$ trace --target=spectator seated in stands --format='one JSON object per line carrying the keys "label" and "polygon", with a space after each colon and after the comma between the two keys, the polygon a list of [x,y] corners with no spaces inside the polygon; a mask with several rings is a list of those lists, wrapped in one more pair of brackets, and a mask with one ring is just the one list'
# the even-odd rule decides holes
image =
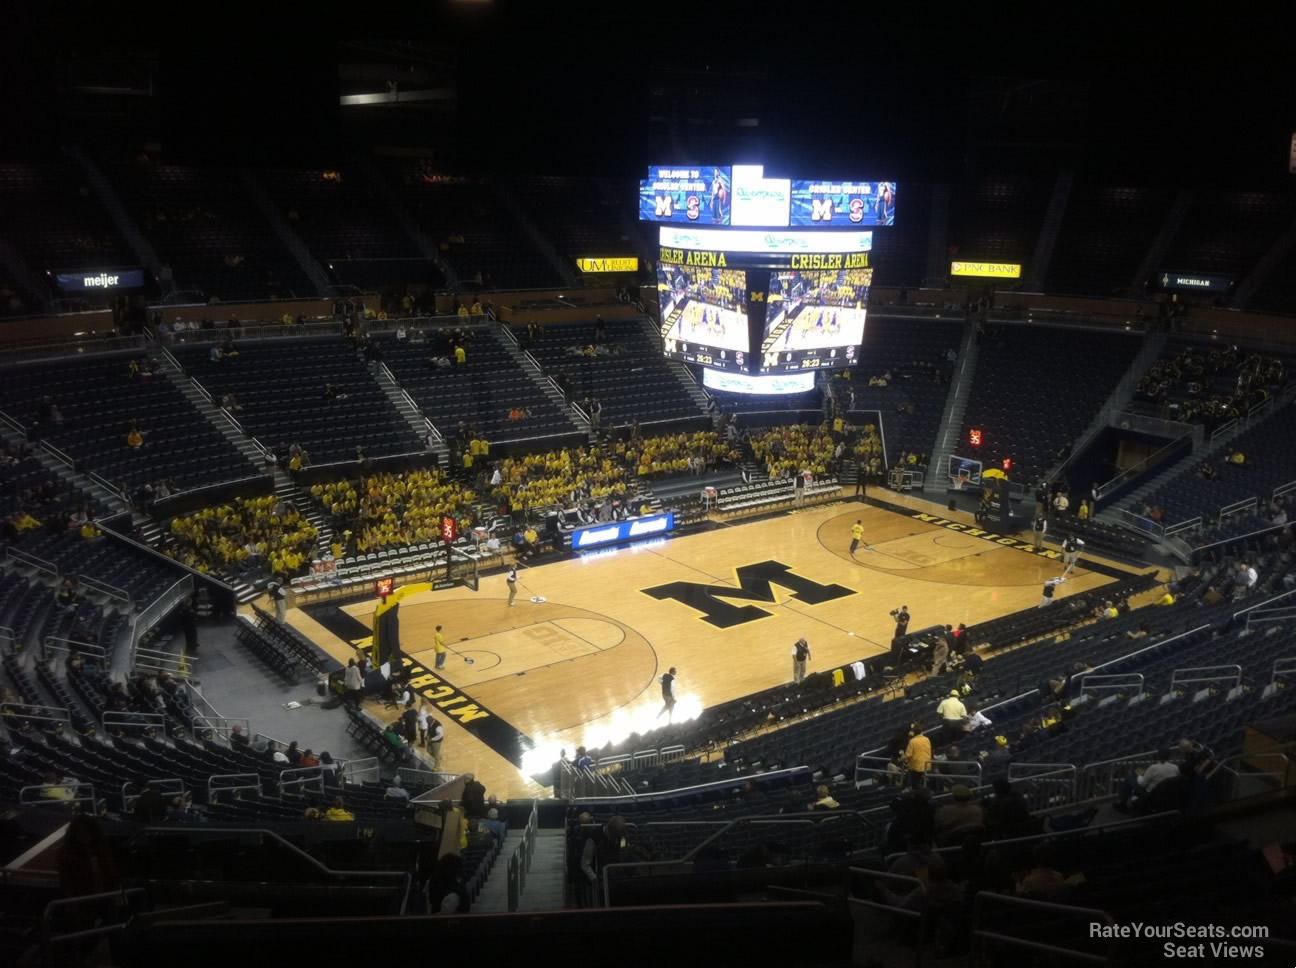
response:
{"label": "spectator seated in stands", "polygon": [[668,474],[689,471],[699,473],[721,463],[731,463],[737,460],[739,454],[715,432],[708,431],[652,437],[639,440],[617,441],[613,451],[642,477],[657,474]]}
{"label": "spectator seated in stands", "polygon": [[355,483],[346,480],[312,486],[311,494],[331,516],[335,532],[351,534],[350,550],[365,553],[390,547],[438,540],[441,515],[449,514],[460,518],[461,531],[471,526],[470,507],[476,494],[457,485],[438,469],[419,469],[400,473],[383,473],[362,477]]}
{"label": "spectator seated in stands", "polygon": [[1120,796],[1114,806],[1122,812],[1142,812],[1141,804],[1160,784],[1180,775],[1179,767],[1170,760],[1169,750],[1163,749],[1157,752],[1155,762],[1148,766],[1137,768],[1134,773],[1126,777]]}
{"label": "spectator seated in stands", "polygon": [[499,819],[499,812],[498,808],[492,806],[487,808],[487,814],[485,819],[480,824],[493,835],[498,842],[502,844],[506,837],[506,826],[504,822]]}
{"label": "spectator seated in stands", "polygon": [[1039,823],[1030,813],[1025,801],[1013,788],[1005,776],[999,776],[993,782],[994,796],[984,803],[985,813],[985,825],[990,836],[995,839],[1003,839],[1028,836],[1038,833]]}
{"label": "spectator seated in stands", "polygon": [[465,775],[465,783],[461,798],[461,802],[465,817],[472,819],[480,819],[486,816],[486,794],[484,785],[471,772]]}
{"label": "spectator seated in stands", "polygon": [[411,756],[409,744],[401,730],[401,724],[398,720],[390,723],[384,728],[382,736],[385,743],[393,749],[400,760],[408,760]]}
{"label": "spectator seated in stands", "polygon": [[839,809],[841,805],[832,795],[828,786],[821,784],[816,789],[816,799],[813,805],[815,809],[824,810],[832,810]]}
{"label": "spectator seated in stands", "polygon": [[957,784],[952,789],[953,802],[943,804],[936,812],[934,820],[934,830],[938,843],[944,845],[954,843],[961,839],[963,835],[975,828],[981,828],[985,826],[984,810],[981,804],[973,801],[971,790],[963,784]]}
{"label": "spectator seated in stands", "polygon": [[1040,844],[1035,848],[1032,867],[1019,876],[1016,887],[1016,893],[1020,896],[1046,900],[1055,898],[1065,893],[1067,886],[1066,878],[1056,867],[1056,852],[1050,844]]}
{"label": "spectator seated in stands", "polygon": [[399,774],[392,778],[391,782],[385,791],[385,798],[395,800],[404,801],[408,801],[409,797],[409,792],[403,786]]}
{"label": "spectator seated in stands", "polygon": [[607,498],[620,499],[625,497],[624,470],[608,456],[579,447],[528,455],[519,459],[507,458],[499,463],[501,483],[490,491],[495,498],[523,509],[559,504],[566,505]]}
{"label": "spectator seated in stands", "polygon": [[806,470],[814,474],[828,473],[833,465],[836,444],[826,423],[816,428],[800,425],[781,427],[755,432],[750,435],[750,444],[756,460],[764,464],[771,479],[789,477]]}
{"label": "spectator seated in stands", "polygon": [[331,821],[355,821],[355,815],[347,809],[341,797],[336,797],[331,803],[329,808],[324,815],[324,819]]}
{"label": "spectator seated in stands", "polygon": [[241,573],[265,563],[271,575],[284,579],[300,573],[308,561],[317,533],[296,508],[273,496],[255,498],[239,498],[227,504],[174,518],[170,527],[172,542],[166,551],[170,556],[201,572],[218,574]]}

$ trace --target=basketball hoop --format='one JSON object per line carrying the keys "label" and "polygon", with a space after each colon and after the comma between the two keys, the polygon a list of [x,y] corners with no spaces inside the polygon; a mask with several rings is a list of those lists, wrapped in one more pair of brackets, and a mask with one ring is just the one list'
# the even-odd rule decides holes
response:
{"label": "basketball hoop", "polygon": [[970,480],[970,474],[963,469],[958,472],[950,475],[951,483],[951,489],[957,491],[961,491]]}

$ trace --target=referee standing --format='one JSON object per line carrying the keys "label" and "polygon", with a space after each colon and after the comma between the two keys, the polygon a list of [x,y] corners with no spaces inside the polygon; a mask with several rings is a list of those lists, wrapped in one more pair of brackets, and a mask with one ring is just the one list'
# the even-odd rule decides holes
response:
{"label": "referee standing", "polygon": [[795,642],[792,648],[793,666],[793,684],[800,684],[806,678],[807,664],[811,656],[811,651],[806,639],[802,637]]}
{"label": "referee standing", "polygon": [[508,589],[508,607],[514,607],[518,582],[516,564],[510,566],[506,580]]}

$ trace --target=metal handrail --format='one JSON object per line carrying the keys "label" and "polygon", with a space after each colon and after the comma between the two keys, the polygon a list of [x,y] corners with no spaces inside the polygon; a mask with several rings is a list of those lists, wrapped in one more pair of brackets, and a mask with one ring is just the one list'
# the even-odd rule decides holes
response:
{"label": "metal handrail", "polygon": [[1144,691],[1144,675],[1137,673],[1090,674],[1083,675],[1080,688],[1082,694],[1088,691],[1123,690],[1133,686],[1137,687],[1136,696],[1142,696]]}
{"label": "metal handrail", "polygon": [[7,701],[0,704],[0,718],[11,713],[21,719],[39,722],[51,722],[70,726],[71,718],[69,710],[63,707],[47,706],[22,702]]}
{"label": "metal handrail", "polygon": [[1273,596],[1269,598],[1240,610],[1232,614],[1231,618],[1235,622],[1244,615],[1267,606],[1271,605],[1276,602],[1296,596],[1296,588]]}
{"label": "metal handrail", "polygon": [[378,757],[366,757],[357,759],[343,761],[338,775],[342,783],[356,782],[362,783],[367,781],[354,779],[355,777],[368,774],[373,774],[373,782],[377,781],[380,777]]}
{"label": "metal handrail", "polygon": [[[181,778],[171,777],[169,778],[152,778],[145,780],[144,784],[158,788],[160,792],[178,793],[182,796],[185,792],[185,784]],[[129,811],[133,802],[137,800],[142,793],[130,793],[129,788],[139,788],[134,780],[127,780],[122,784],[121,793],[123,811]],[[166,788],[178,786],[178,789],[168,789]]]}
{"label": "metal handrail", "polygon": [[[88,783],[72,778],[69,782],[46,783],[23,786],[19,792],[19,803],[23,805],[36,805],[78,803],[91,803],[91,813],[95,812],[94,806],[97,802],[93,783]],[[73,790],[73,796],[53,798],[45,796],[43,792],[34,797],[29,795],[34,791],[44,791],[53,789]]]}
{"label": "metal handrail", "polygon": [[60,571],[54,563],[10,546],[6,551],[7,558],[29,567],[33,567],[56,578],[60,577]]}
{"label": "metal handrail", "polygon": [[317,766],[292,768],[280,771],[277,783],[281,796],[287,792],[286,787],[293,787],[295,793],[300,793],[313,784],[316,792],[322,796],[324,792],[324,779],[322,767]]}
{"label": "metal handrail", "polygon": [[[920,967],[926,942],[928,908],[926,882],[920,878],[883,871],[877,871],[865,868],[849,867],[846,872],[847,883],[846,900],[848,907],[856,907],[885,912],[893,916],[908,918],[917,921],[916,937],[914,942],[913,958],[916,968]],[[922,899],[920,910],[915,911],[881,901],[851,896],[849,885],[852,878],[861,875],[873,879],[911,887],[921,893]]]}
{"label": "metal handrail", "polygon": [[42,440],[40,443],[41,448],[61,462],[71,468],[75,467],[75,461],[70,455],[47,440]]}
{"label": "metal handrail", "polygon": [[1191,445],[1192,434],[1188,433],[1177,438],[1122,472],[1096,489],[1096,498],[1100,501],[1113,491],[1145,471],[1170,451],[1181,448],[1186,441]]}
{"label": "metal handrail", "polygon": [[130,898],[147,897],[146,888],[134,887],[88,895],[58,899],[47,904],[42,914],[40,930],[42,963],[46,965],[54,965],[50,949],[54,944],[105,936],[125,930],[125,923],[102,924],[94,928],[59,934],[53,933],[54,912],[66,908],[99,905],[109,900],[124,903]]}
{"label": "metal handrail", "polygon": [[[1171,677],[1169,691],[1174,692],[1178,686],[1184,684],[1232,681],[1235,687],[1241,683],[1241,666],[1237,664],[1222,664],[1213,666],[1195,667],[1174,670]],[[1206,675],[1190,678],[1180,676],[1184,673],[1210,673],[1218,670],[1230,670],[1230,674]]]}
{"label": "metal handrail", "polygon": [[[259,799],[261,790],[260,775],[255,773],[241,773],[239,774],[213,774],[208,777],[207,782],[208,802],[212,803],[214,794],[222,792],[234,792],[251,789],[256,791]],[[217,785],[218,781],[248,781],[242,782]]]}
{"label": "metal handrail", "polygon": [[249,735],[250,722],[247,718],[198,715],[191,715],[190,720],[190,728],[192,737],[196,740],[204,739],[198,734],[203,730],[210,731],[211,737],[223,739],[228,742],[229,738],[232,734],[234,726],[239,726],[244,735]]}
{"label": "metal handrail", "polygon": [[112,710],[104,710],[101,715],[101,723],[106,732],[111,728],[120,728],[143,729],[152,728],[164,734],[166,727],[166,716],[161,713],[135,712],[123,712]]}
{"label": "metal handrail", "polygon": [[53,651],[60,651],[69,653],[80,652],[90,657],[102,660],[106,658],[106,650],[97,643],[84,642],[57,636],[47,636],[42,641],[42,659],[49,659],[48,652]]}
{"label": "metal handrail", "polygon": [[1210,629],[1210,625],[1201,625],[1165,639],[1147,645],[1123,656],[1101,663],[1093,668],[1084,672],[1073,673],[1068,682],[1073,683],[1078,679],[1096,673],[1100,670],[1125,662],[1144,653],[1149,652]]}
{"label": "metal handrail", "polygon": [[79,582],[91,590],[120,600],[129,605],[133,605],[133,597],[125,590],[85,575],[79,575]]}
{"label": "metal handrail", "polygon": [[1090,924],[1103,923],[1110,927],[1115,923],[1110,914],[1101,910],[1000,894],[992,891],[979,891],[974,899],[969,963],[978,964],[978,944],[982,939],[992,940],[1008,946],[1017,947],[1095,964],[1109,964],[1116,951],[1115,931],[1108,932],[1106,955],[1094,954],[987,930],[979,927],[984,906],[990,904],[999,904],[1058,914],[1087,917]]}

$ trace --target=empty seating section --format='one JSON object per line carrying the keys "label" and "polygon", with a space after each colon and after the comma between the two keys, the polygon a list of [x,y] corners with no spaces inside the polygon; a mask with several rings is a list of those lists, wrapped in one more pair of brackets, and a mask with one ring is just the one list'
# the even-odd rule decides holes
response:
{"label": "empty seating section", "polygon": [[1290,314],[1296,306],[1296,246],[1292,246],[1263,279],[1247,303],[1246,309],[1285,314]]}
{"label": "empty seating section", "polygon": [[1032,256],[1053,187],[1052,180],[1006,176],[981,178],[969,191],[953,193],[949,239],[954,252],[951,258],[1027,264]]}
{"label": "empty seating section", "polygon": [[[715,510],[722,514],[749,514],[755,510],[774,510],[794,503],[796,499],[794,483],[791,478],[782,480],[772,480],[718,489]],[[841,484],[834,475],[818,476],[812,483],[805,487],[803,500],[810,501],[824,497],[835,496],[841,491]]]}
{"label": "empty seating section", "polygon": [[1088,294],[1106,296],[1130,287],[1146,253],[1164,222],[1174,199],[1173,192],[1165,188],[1129,188],[1076,184],[1072,189],[1051,260],[1046,291],[1070,294]]}
{"label": "empty seating section", "polygon": [[627,196],[617,197],[612,187],[588,178],[572,178],[553,176],[534,176],[516,180],[512,187],[523,207],[543,228],[546,234],[568,259],[590,256],[633,254],[632,244],[624,235],[617,214]]}
{"label": "empty seating section", "polygon": [[35,311],[39,308],[27,293],[23,291],[11,277],[4,267],[0,266],[0,317],[24,315]]}
{"label": "empty seating section", "polygon": [[[1212,521],[1221,508],[1252,498],[1258,498],[1260,511],[1265,511],[1275,489],[1296,482],[1296,462],[1291,445],[1296,438],[1296,407],[1288,404],[1236,438],[1224,448],[1229,452],[1241,451],[1246,461],[1240,466],[1224,461],[1224,453],[1197,461],[1194,467],[1155,491],[1146,502],[1163,510],[1165,523],[1174,524],[1199,516]],[[1198,472],[1205,463],[1213,465],[1215,473],[1214,479],[1205,479]],[[1141,506],[1131,508],[1137,513]]]}
{"label": "empty seating section", "polygon": [[[467,351],[467,365],[441,368],[433,364],[434,357],[454,358],[450,345],[437,331],[429,332],[425,341],[414,343],[386,339],[382,344],[384,360],[399,383],[444,436],[452,436],[459,421],[475,424],[489,441],[505,441],[574,432],[574,425],[502,345],[501,337],[489,329],[476,329]],[[530,410],[530,417],[510,419],[511,410]]]}
{"label": "empty seating section", "polygon": [[62,576],[75,578],[86,577],[126,592],[137,605],[145,605],[175,582],[183,572],[168,567],[161,560],[104,537],[88,540],[73,532],[59,533],[41,531],[26,538],[17,546],[21,551],[54,564]]}
{"label": "empty seating section", "polygon": [[233,170],[190,168],[136,161],[110,170],[114,186],[130,210],[132,217],[154,247],[160,259],[171,268],[177,289],[195,289],[226,302],[241,299],[263,299],[268,296],[309,298],[317,294],[312,283],[280,241]]}
{"label": "empty seating section", "polygon": [[571,324],[544,326],[534,344],[528,346],[525,336],[520,334],[524,347],[530,350],[549,376],[567,373],[575,400],[579,403],[587,394],[603,404],[602,425],[609,426],[628,424],[633,420],[647,422],[701,416],[702,412],[662,356],[659,341],[649,337],[637,321],[608,323],[605,344],[615,352],[605,356],[587,357],[570,351],[595,344],[594,324]]}
{"label": "empty seating section", "polygon": [[1289,193],[1229,192],[1201,190],[1196,195],[1165,256],[1164,265],[1178,271],[1228,275],[1238,282],[1266,251],[1280,233],[1289,226],[1296,211],[1296,202]]}
{"label": "empty seating section", "polygon": [[40,272],[56,272],[62,269],[109,268],[135,264],[138,260],[118,234],[108,214],[75,165],[69,161],[37,164],[0,163],[0,237],[13,242],[33,270]]}
{"label": "empty seating section", "polygon": [[[858,364],[849,383],[839,379],[834,388],[839,400],[850,401],[849,391],[854,390],[854,410],[876,410],[883,416],[881,426],[888,456],[893,462],[900,452],[930,453],[939,427],[949,389],[947,378],[955,365],[946,361],[946,351],[958,352],[963,336],[961,321],[883,317],[870,314],[865,330]],[[890,371],[892,378],[887,387],[868,386],[869,379]]]}
{"label": "empty seating section", "polygon": [[[40,436],[68,454],[73,459],[112,482],[136,485],[171,478],[179,490],[253,476],[257,469],[201,415],[161,373],[146,380],[130,376],[129,363],[143,359],[138,356],[110,355],[8,368],[0,385],[0,407],[30,428],[38,422],[42,397],[48,394],[63,416],[63,423],[40,428]],[[126,438],[133,426],[143,433],[142,447],[129,447]]]}
{"label": "empty seating section", "polygon": [[[326,267],[331,266],[337,282],[351,283],[349,262],[370,263],[376,260],[402,260],[391,263],[392,279],[374,278],[372,274],[381,266],[357,265],[365,275],[354,284],[402,283],[410,264],[404,260],[421,260],[422,254],[360,172],[284,171],[264,171],[259,177],[290,227],[301,237],[317,260]],[[421,276],[416,281],[435,286],[444,284],[432,263],[419,261],[416,267]]]}
{"label": "empty seating section", "polygon": [[[1006,457],[1014,460],[1011,476],[1014,480],[1035,481],[1053,462],[1054,455],[1065,443],[1075,443],[1131,364],[1140,347],[1140,339],[1127,335],[1053,329],[1031,325],[1017,326],[998,326],[981,341],[976,371],[959,440],[967,440],[967,428],[982,428],[984,441],[977,456],[987,466],[998,465]],[[1084,371],[1076,371],[1077,360],[1084,360]]]}
{"label": "empty seating section", "polygon": [[[238,344],[239,357],[226,362],[212,362],[205,347],[177,347],[175,353],[187,372],[196,378],[217,399],[234,392],[242,408],[238,416],[248,433],[269,448],[294,441],[309,451],[311,463],[320,464],[356,459],[356,448],[362,446],[369,457],[420,451],[425,449],[376,383],[348,341],[340,339],[330,341]],[[327,383],[334,386],[338,397],[328,401],[324,396]]]}
{"label": "empty seating section", "polygon": [[405,207],[463,280],[472,280],[480,274],[483,284],[501,288],[547,287],[561,285],[562,279],[500,201],[491,185],[479,179],[452,179],[429,180],[418,165],[392,164],[386,175],[397,188]]}
{"label": "empty seating section", "polygon": [[872,226],[873,247],[870,256],[870,264],[876,265],[873,281],[874,286],[903,288],[920,286],[926,274],[927,246],[932,186],[918,183],[904,183],[897,189],[897,204],[901,207],[895,224],[891,226]]}

